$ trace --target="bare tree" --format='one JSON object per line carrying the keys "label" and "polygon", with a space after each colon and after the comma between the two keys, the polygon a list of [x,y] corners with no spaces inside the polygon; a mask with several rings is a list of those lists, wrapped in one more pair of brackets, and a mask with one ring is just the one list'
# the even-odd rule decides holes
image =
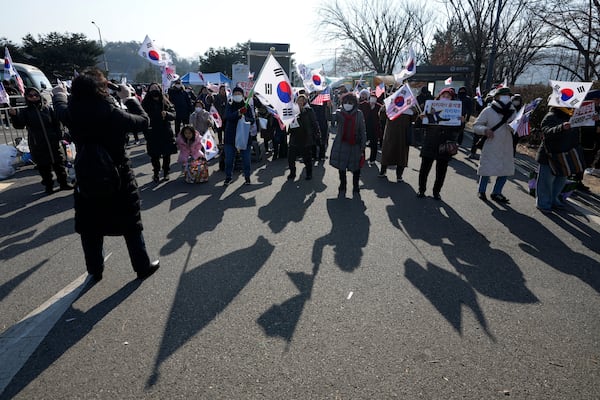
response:
{"label": "bare tree", "polygon": [[552,39],[548,26],[543,23],[541,10],[525,9],[520,15],[519,19],[515,21],[509,20],[506,24],[512,24],[512,29],[503,31],[504,37],[500,39],[499,49],[495,71],[495,75],[502,78],[506,77],[510,85],[514,85],[519,76],[524,72],[527,67],[540,62],[544,57],[541,51],[546,48]]}
{"label": "bare tree", "polygon": [[[473,87],[479,86],[487,72],[490,57],[494,57],[493,41],[494,25],[499,14],[498,43],[506,42],[520,19],[527,3],[523,0],[443,0],[449,15],[452,15],[458,26],[457,29],[460,31],[468,61],[474,65]],[[493,77],[496,82],[499,77]]]}
{"label": "bare tree", "polygon": [[572,79],[577,79],[585,81],[590,81],[594,79],[600,79],[600,0],[584,0],[570,1],[553,0],[546,2],[539,2],[538,9],[545,9],[551,11],[543,17],[543,22],[553,29],[554,35],[553,47],[557,49],[565,49],[571,56],[562,60],[557,59],[546,64],[558,67],[571,73]]}
{"label": "bare tree", "polygon": [[404,61],[399,59],[401,53],[417,41],[421,41],[424,30],[423,25],[430,23],[425,20],[425,9],[421,6],[386,2],[382,0],[353,0],[345,2],[335,0],[320,7],[318,11],[320,18],[318,29],[325,39],[330,39],[349,44],[365,62],[368,67],[380,73],[391,74],[399,62]]}

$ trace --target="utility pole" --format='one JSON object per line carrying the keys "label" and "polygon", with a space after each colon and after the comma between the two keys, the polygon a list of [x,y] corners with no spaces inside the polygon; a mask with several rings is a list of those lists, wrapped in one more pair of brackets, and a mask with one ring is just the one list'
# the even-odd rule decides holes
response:
{"label": "utility pole", "polygon": [[102,37],[100,28],[99,27],[94,21],[91,21],[92,24],[95,25],[98,31],[100,41],[100,45],[103,51],[103,56],[104,66],[107,77],[108,77],[108,71],[109,73],[108,66],[106,56],[104,49]]}

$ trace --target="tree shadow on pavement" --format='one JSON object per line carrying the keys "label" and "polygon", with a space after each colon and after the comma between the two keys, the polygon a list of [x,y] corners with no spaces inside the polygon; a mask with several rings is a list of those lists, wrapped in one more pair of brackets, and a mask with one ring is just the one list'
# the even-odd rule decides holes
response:
{"label": "tree shadow on pavement", "polygon": [[[560,272],[577,277],[596,291],[600,293],[600,271],[598,259],[570,250],[569,245],[559,238],[537,220],[529,216],[516,212],[510,213],[492,212],[493,216],[504,225],[517,237],[524,243],[518,244],[522,250]],[[562,218],[556,215],[548,215],[552,220],[597,254],[599,253],[598,233],[588,228],[583,223],[568,225],[566,214]]]}
{"label": "tree shadow on pavement", "polygon": [[147,381],[147,387],[152,386],[158,382],[160,375],[160,367],[164,361],[203,329],[232,302],[268,260],[274,250],[274,246],[263,236],[259,236],[255,243],[250,247],[232,252],[222,257],[210,261],[182,273],[155,362],[153,373]]}
{"label": "tree shadow on pavement", "polygon": [[[62,316],[61,321],[72,321],[65,323],[57,323],[51,330],[29,359],[15,376],[0,397],[0,399],[9,399],[14,397],[42,374],[47,369],[94,329],[97,324],[107,315],[127,299],[141,284],[141,280],[133,280],[111,295],[85,312],[77,309],[72,306]],[[93,285],[87,285],[80,294],[78,298],[82,297]]]}
{"label": "tree shadow on pavement", "polygon": [[365,213],[366,208],[362,200],[357,199],[334,198],[336,199],[327,199],[327,208],[332,224],[331,232],[315,241],[313,248],[312,259],[313,265],[312,274],[307,274],[303,272],[287,272],[288,276],[300,293],[280,304],[274,304],[256,320],[262,328],[267,336],[283,338],[287,343],[286,352],[291,342],[297,325],[307,301],[311,298],[313,288],[321,265],[324,248],[328,245],[333,246],[335,263],[343,271],[352,272],[361,265],[363,247],[368,243],[370,221]]}

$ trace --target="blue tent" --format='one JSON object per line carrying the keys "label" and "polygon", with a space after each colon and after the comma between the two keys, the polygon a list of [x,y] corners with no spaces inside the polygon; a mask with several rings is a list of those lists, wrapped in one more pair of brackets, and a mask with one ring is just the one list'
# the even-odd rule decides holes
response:
{"label": "blue tent", "polygon": [[[213,84],[227,84],[231,87],[231,80],[227,76],[220,72],[210,73],[189,72],[181,77],[181,80],[184,85],[206,85],[210,83]],[[203,81],[202,76],[204,79]]]}

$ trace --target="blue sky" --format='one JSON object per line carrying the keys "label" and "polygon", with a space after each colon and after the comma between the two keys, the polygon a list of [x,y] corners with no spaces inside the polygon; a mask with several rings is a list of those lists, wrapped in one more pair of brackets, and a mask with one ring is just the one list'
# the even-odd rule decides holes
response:
{"label": "blue sky", "polygon": [[147,0],[105,0],[101,2],[90,2],[78,0],[54,0],[49,3],[43,3],[28,7],[11,7],[9,14],[4,16],[0,35],[20,45],[22,37],[29,33],[35,36],[55,31],[62,33],[82,33],[92,40],[99,40],[98,29],[90,22],[94,20],[100,28],[103,41],[143,41],[146,34],[159,46],[172,49],[181,57],[190,58],[202,54],[211,47],[233,47],[236,43],[247,41],[289,43],[297,61],[303,63],[309,63],[333,56],[334,43],[323,43],[315,32],[315,25],[318,20],[315,10],[321,0],[305,0],[294,2],[272,0],[194,1],[172,0],[167,1]]}

